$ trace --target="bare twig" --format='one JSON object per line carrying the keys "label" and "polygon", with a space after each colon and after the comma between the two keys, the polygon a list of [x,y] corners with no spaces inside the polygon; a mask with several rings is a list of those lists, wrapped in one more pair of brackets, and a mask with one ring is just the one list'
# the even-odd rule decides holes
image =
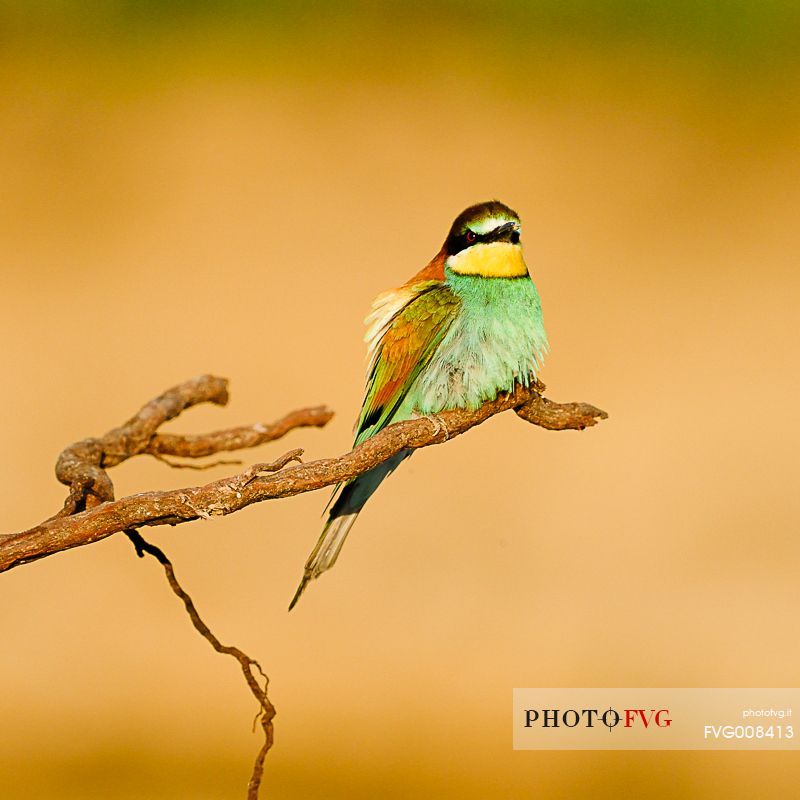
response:
{"label": "bare twig", "polygon": [[302,409],[289,413],[279,420],[270,424],[257,423],[202,435],[179,435],[159,433],[154,435],[143,452],[153,455],[157,454],[191,458],[203,457],[226,451],[233,451],[255,447],[280,438],[290,431],[302,427],[323,427],[333,416],[333,412],[322,406]]}
{"label": "bare twig", "polygon": [[198,471],[202,471],[220,466],[235,466],[240,465],[244,462],[238,459],[218,460],[200,464],[195,464],[188,462],[176,462],[167,457],[157,453],[150,453],[153,458],[161,462],[174,469],[188,469]]}
{"label": "bare twig", "polygon": [[[264,734],[264,742],[257,755],[248,785],[248,800],[257,800],[260,785],[263,774],[263,766],[266,755],[273,743],[274,734],[272,721],[276,714],[275,708],[267,696],[269,680],[258,662],[236,647],[223,645],[201,618],[192,599],[177,580],[172,563],[160,548],[149,543],[136,530],[130,529],[125,532],[141,558],[146,553],[154,557],[164,568],[167,580],[172,590],[182,601],[194,627],[211,645],[218,653],[230,655],[238,661],[247,684],[260,706],[259,718]],[[260,675],[264,682],[263,690],[254,669]]]}

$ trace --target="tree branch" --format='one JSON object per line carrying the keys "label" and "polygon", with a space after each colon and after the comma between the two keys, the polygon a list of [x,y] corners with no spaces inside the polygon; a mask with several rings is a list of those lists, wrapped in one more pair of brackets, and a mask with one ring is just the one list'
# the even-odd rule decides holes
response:
{"label": "tree branch", "polygon": [[[263,465],[204,485],[169,491],[152,491],[113,500],[113,488],[105,469],[134,455],[153,452],[192,457],[251,446],[280,437],[295,427],[325,425],[333,413],[321,407],[293,412],[272,425],[257,425],[193,437],[155,434],[157,426],[198,402],[227,402],[226,381],[206,375],[175,388],[149,403],[127,423],[98,439],[87,439],[66,449],[57,463],[57,477],[71,486],[68,502],[58,515],[26,531],[0,537],[0,572],[64,550],[96,542],[114,533],[147,525],[171,525],[233,513],[251,504],[316,490],[358,476],[403,450],[439,444],[461,434],[499,413],[513,408],[523,420],[550,430],[585,429],[608,415],[593,406],[579,403],[559,404],[542,397],[542,383],[529,388],[518,386],[513,393],[503,394],[474,411],[458,409],[393,424],[344,455],[283,469],[291,460],[299,460],[300,451],[291,453],[280,466]],[[257,468],[276,474],[254,477]]]}
{"label": "tree branch", "polygon": [[[126,534],[133,544],[139,557],[149,554],[163,566],[170,587],[183,603],[193,625],[200,635],[208,641],[216,652],[232,656],[238,661],[247,684],[260,707],[258,716],[264,733],[264,743],[256,757],[248,786],[247,800],[257,800],[262,777],[264,760],[274,741],[273,720],[276,714],[275,708],[267,696],[269,681],[260,664],[237,647],[223,645],[200,616],[191,597],[182,587],[178,581],[172,563],[162,550],[146,541],[136,530],[125,530]],[[263,690],[258,679],[259,675],[265,684]]]}
{"label": "tree branch", "polygon": [[[71,489],[63,507],[56,515],[29,530],[0,537],[0,572],[73,547],[96,542],[114,533],[125,532],[139,555],[150,554],[163,566],[171,590],[181,599],[196,630],[219,652],[237,658],[251,692],[257,700],[265,740],[254,763],[248,788],[248,800],[257,800],[266,755],[272,745],[275,709],[266,694],[268,681],[258,662],[236,647],[223,645],[201,618],[191,598],[177,580],[172,563],[160,549],[146,542],[136,528],[147,525],[175,524],[232,513],[254,503],[319,489],[358,476],[402,451],[438,444],[461,434],[498,413],[512,409],[524,420],[550,430],[583,429],[608,416],[603,411],[584,403],[556,404],[543,397],[544,386],[539,383],[500,396],[474,411],[454,410],[391,425],[345,455],[304,464],[300,460],[303,450],[292,450],[270,463],[256,464],[236,475],[201,486],[178,490],[147,492],[114,500],[114,488],[106,469],[136,455],[148,454],[173,466],[193,466],[169,461],[166,456],[196,458],[253,447],[279,438],[297,427],[322,427],[332,418],[332,412],[323,407],[307,408],[290,413],[272,425],[256,424],[200,435],[160,434],[157,428],[191,406],[206,402],[225,405],[228,399],[227,380],[205,374],[169,390],[148,403],[126,423],[101,437],[82,440],[64,449],[56,464],[56,477]],[[265,680],[262,690],[256,672]]]}
{"label": "tree branch", "polygon": [[[197,458],[220,452],[252,447],[281,437],[294,428],[309,426],[323,427],[334,414],[321,406],[293,412],[271,425],[260,423],[198,436],[157,434],[158,427],[191,406],[206,402],[224,405],[228,402],[227,380],[206,375],[190,380],[167,391],[147,404],[127,422],[100,438],[85,439],[66,448],[56,462],[57,479],[71,488],[63,508],[39,528],[52,525],[56,532],[51,544],[58,547],[60,525],[93,510],[114,504],[114,488],[106,469],[136,455],[148,454],[173,466],[201,469],[215,465],[207,464],[199,466],[170,462],[166,455]],[[234,657],[239,663],[247,685],[259,704],[258,714],[265,738],[253,766],[247,792],[248,800],[257,800],[261,782],[265,757],[273,743],[273,721],[276,711],[267,695],[268,679],[258,662],[236,647],[223,645],[200,616],[191,597],[178,582],[172,563],[160,548],[148,543],[132,525],[125,523],[122,529],[134,545],[138,556],[151,555],[163,566],[169,586],[182,602],[194,627],[217,652]],[[0,537],[0,549],[7,555],[23,551],[37,539],[20,534]],[[47,553],[32,551],[13,562],[17,564],[40,557]],[[274,468],[278,470],[301,451],[294,451],[288,456],[275,462]],[[259,682],[258,675],[263,679],[264,689]]]}

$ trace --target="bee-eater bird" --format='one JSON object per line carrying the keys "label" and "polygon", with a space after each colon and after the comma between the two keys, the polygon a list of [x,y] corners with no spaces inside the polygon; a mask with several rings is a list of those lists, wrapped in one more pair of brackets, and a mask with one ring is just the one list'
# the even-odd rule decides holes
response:
{"label": "bee-eater bird", "polygon": [[[519,217],[511,208],[496,200],[469,207],[455,219],[443,245],[431,262],[405,284],[378,296],[366,321],[369,357],[365,398],[356,426],[355,447],[392,423],[455,408],[476,409],[502,392],[511,392],[517,382],[528,387],[535,378],[548,348],[539,295],[523,258]],[[322,534],[305,565],[303,577],[289,607],[294,606],[308,583],[333,566],[356,517],[383,480],[412,452],[407,450],[336,488]]]}

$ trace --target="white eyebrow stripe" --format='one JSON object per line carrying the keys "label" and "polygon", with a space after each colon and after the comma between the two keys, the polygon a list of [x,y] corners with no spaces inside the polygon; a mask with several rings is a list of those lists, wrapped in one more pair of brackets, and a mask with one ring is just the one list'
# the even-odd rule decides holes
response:
{"label": "white eyebrow stripe", "polygon": [[518,224],[517,221],[506,216],[497,216],[482,219],[468,227],[479,235],[483,235],[492,231],[498,227],[509,222],[514,222]]}

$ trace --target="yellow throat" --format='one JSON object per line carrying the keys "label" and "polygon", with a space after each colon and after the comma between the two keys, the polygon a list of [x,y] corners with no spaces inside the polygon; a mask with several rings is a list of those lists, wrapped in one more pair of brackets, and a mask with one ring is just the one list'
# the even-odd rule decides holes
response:
{"label": "yellow throat", "polygon": [[520,245],[507,242],[494,242],[472,246],[450,257],[446,260],[446,266],[458,274],[479,276],[489,278],[508,278],[521,277],[528,274],[528,270],[524,260]]}

